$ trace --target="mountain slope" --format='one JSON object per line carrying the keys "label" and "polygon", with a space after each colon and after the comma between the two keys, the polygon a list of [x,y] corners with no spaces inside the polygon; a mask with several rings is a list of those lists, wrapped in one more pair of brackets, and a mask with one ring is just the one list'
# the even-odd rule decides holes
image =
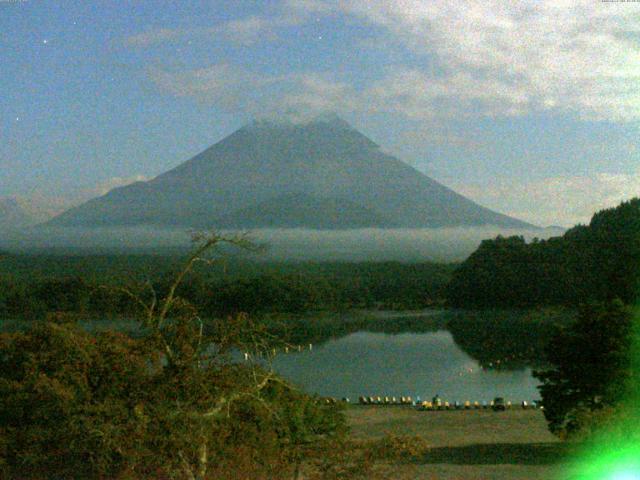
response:
{"label": "mountain slope", "polygon": [[0,198],[0,232],[16,229],[31,225],[36,222],[33,217],[23,209],[16,199],[12,198]]}
{"label": "mountain slope", "polygon": [[[216,226],[229,229],[248,228],[258,225],[264,225],[275,228],[294,228],[303,227],[317,229],[325,229],[356,228],[376,227],[382,225],[394,225],[391,220],[378,213],[344,199],[328,198],[319,198],[304,194],[291,194],[269,199],[265,202],[235,211],[216,220]],[[207,226],[203,224],[193,226]]]}
{"label": "mountain slope", "polygon": [[[530,225],[482,207],[433,180],[397,159],[382,152],[376,144],[338,118],[324,118],[302,125],[284,123],[256,122],[242,128],[188,161],[148,182],[140,182],[113,190],[104,196],[94,199],[55,218],[50,224],[70,226],[107,226],[148,224],[168,226],[220,227],[236,224],[243,227],[255,228],[287,225],[296,216],[295,226],[318,226],[323,209],[331,202],[334,215],[343,207],[346,213],[337,216],[330,228],[354,228],[362,226],[418,228],[423,227],[494,225],[518,228]],[[316,201],[324,205],[321,209],[307,208],[310,217],[305,218],[299,205],[288,201],[302,194],[308,206]],[[360,210],[365,219],[354,219],[355,210]],[[293,216],[291,208],[299,208]],[[234,211],[240,216],[234,219]]]}

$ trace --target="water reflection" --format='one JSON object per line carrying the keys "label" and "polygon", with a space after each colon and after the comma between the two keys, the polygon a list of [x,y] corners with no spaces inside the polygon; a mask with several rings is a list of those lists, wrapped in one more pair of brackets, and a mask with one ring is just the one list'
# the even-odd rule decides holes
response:
{"label": "water reflection", "polygon": [[285,339],[294,345],[323,344],[357,332],[363,332],[395,334],[408,333],[420,334],[447,330],[452,333],[455,344],[464,352],[486,369],[519,370],[544,367],[544,350],[557,325],[571,321],[572,313],[562,310],[494,310],[474,311],[434,310],[419,312],[366,312],[282,318],[270,322],[272,332],[276,337]]}
{"label": "water reflection", "polygon": [[327,396],[356,398],[361,395],[416,396],[429,398],[436,394],[450,401],[475,401],[490,400],[497,396],[503,396],[512,401],[531,400],[539,397],[536,387],[537,381],[532,377],[530,367],[519,370],[485,370],[473,359],[457,347],[450,332],[446,331],[424,333],[389,334],[366,332],[356,332],[315,347],[313,351],[277,356],[273,363],[275,370],[307,391]]}

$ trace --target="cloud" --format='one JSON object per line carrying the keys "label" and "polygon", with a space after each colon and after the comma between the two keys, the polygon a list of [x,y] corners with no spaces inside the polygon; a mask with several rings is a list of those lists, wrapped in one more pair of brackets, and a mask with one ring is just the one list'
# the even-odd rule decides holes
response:
{"label": "cloud", "polygon": [[446,113],[474,112],[496,116],[520,115],[532,111],[550,111],[572,112],[584,119],[626,121],[640,119],[640,92],[637,87],[640,76],[640,45],[638,41],[640,11],[634,4],[600,2],[591,0],[566,1],[554,0],[511,2],[492,0],[481,2],[452,2],[444,0],[399,0],[392,2],[372,2],[367,0],[325,1],[299,3],[297,8],[325,13],[329,10],[349,14],[381,28],[414,53],[434,59],[438,71],[407,70],[390,74],[372,90],[380,100],[411,117],[430,116],[438,102],[443,102]]}
{"label": "cloud", "polygon": [[278,37],[276,33],[280,29],[301,24],[305,21],[307,16],[302,9],[299,13],[291,12],[283,12],[277,15],[269,17],[265,16],[250,16],[243,18],[231,20],[209,27],[177,28],[153,28],[143,32],[128,36],[123,40],[126,46],[138,48],[147,48],[170,43],[199,40],[219,41],[229,42],[239,45],[248,46],[265,39],[273,40]]}
{"label": "cloud", "polygon": [[139,174],[127,177],[112,177],[101,181],[94,186],[77,190],[63,195],[59,194],[44,193],[40,190],[24,195],[17,196],[17,198],[23,208],[40,223],[48,220],[75,206],[79,205],[93,198],[104,195],[114,188],[121,187],[136,182],[150,180],[150,177]]}
{"label": "cloud", "polygon": [[[472,88],[473,79],[462,72],[447,79],[432,80],[419,70],[397,70],[384,78],[359,89],[327,72],[309,72],[280,75],[259,74],[227,63],[222,63],[199,69],[171,72],[155,68],[149,71],[151,78],[161,90],[177,96],[194,98],[202,102],[213,104],[224,111],[248,113],[255,116],[280,115],[305,118],[327,111],[346,113],[398,113],[410,119],[420,121],[445,116],[468,116],[471,112],[495,115],[499,109],[501,114],[510,115],[523,114],[525,110],[524,92],[519,93],[508,89],[498,80],[488,82],[483,89],[477,91]],[[456,90],[459,94],[451,98],[451,90]]]}
{"label": "cloud", "polygon": [[78,197],[84,197],[88,199],[98,196],[104,195],[113,189],[131,184],[137,182],[145,182],[151,179],[150,177],[139,174],[127,177],[112,177],[102,181],[92,188],[82,190]]}
{"label": "cloud", "polygon": [[591,176],[557,176],[529,182],[518,180],[518,187],[514,189],[514,182],[505,180],[501,181],[494,179],[488,184],[448,183],[452,188],[485,206],[502,211],[507,214],[538,225],[553,225],[570,226],[580,223],[588,223],[593,213],[601,209],[613,207],[624,201],[640,195],[640,171],[631,174],[613,173],[598,173]]}
{"label": "cloud", "polygon": [[[179,96],[196,98],[228,112],[239,112],[255,116],[276,115],[300,120],[327,110],[347,114],[388,113],[414,120],[400,138],[408,144],[445,144],[472,151],[483,146],[480,136],[438,130],[438,126],[449,124],[443,117],[511,117],[543,112],[574,116],[584,120],[620,122],[640,121],[640,11],[638,4],[577,0],[453,2],[442,0],[400,0],[384,2],[361,0],[289,0],[275,17],[248,17],[224,28],[237,34],[236,42],[247,44],[266,32],[275,32],[286,25],[301,25],[313,18],[347,16],[350,22],[370,27],[350,30],[363,36],[362,47],[381,50],[389,61],[389,67],[369,70],[366,80],[356,84],[334,72],[310,70],[278,75],[236,66],[231,61],[186,71],[153,70],[151,77],[161,90]],[[491,185],[447,184],[487,206],[537,224],[571,224],[588,221],[594,210],[612,206],[640,192],[638,174],[595,173],[583,176],[557,176],[525,183],[523,188],[514,189],[511,181]],[[411,62],[402,63],[406,55],[391,55],[398,47],[412,54]],[[603,142],[603,154],[616,154],[609,143]],[[160,30],[159,38],[170,36]]]}
{"label": "cloud", "polygon": [[176,72],[170,72],[156,68],[149,69],[149,75],[153,82],[163,91],[179,97],[192,97],[202,102],[215,104],[220,110],[232,112],[246,110],[251,102],[251,97],[255,94],[265,85],[274,81],[274,78],[256,76],[245,70],[226,63],[222,63],[203,68]]}
{"label": "cloud", "polygon": [[[341,105],[343,111],[349,108],[362,112],[391,112],[419,120],[445,116],[478,116],[501,117],[548,111],[573,114],[586,120],[640,121],[640,91],[637,87],[640,77],[640,10],[632,4],[581,0],[526,0],[516,3],[493,0],[478,2],[435,0],[401,0],[382,2],[363,0],[288,0],[281,3],[270,16],[250,16],[213,26],[187,29],[155,29],[128,37],[125,42],[130,46],[145,47],[194,38],[222,41],[248,46],[265,39],[277,38],[280,29],[304,24],[312,18],[327,16],[348,16],[380,30],[376,43],[369,47],[380,50],[380,46],[398,45],[425,60],[426,67],[396,65],[380,75],[372,75],[371,80],[356,91],[334,81],[337,91],[325,87],[331,82],[326,73],[306,71],[297,73],[300,81],[292,83],[290,77],[276,79],[294,90],[276,89],[268,94],[291,105],[302,104],[303,110],[312,104]],[[242,85],[230,91],[233,104],[255,105],[255,101],[239,101],[238,96],[251,95],[252,82],[244,77]],[[322,93],[303,79],[321,76],[324,86]],[[336,91],[342,93],[346,104],[335,99]],[[264,74],[256,71],[245,73],[261,79]],[[202,99],[201,92],[192,90],[190,94]],[[370,40],[370,28],[364,36]]]}
{"label": "cloud", "polygon": [[[551,233],[538,230],[510,229],[487,226],[483,227],[463,227],[424,229],[372,229],[338,230],[286,229],[259,229],[251,232],[251,239],[260,244],[267,244],[266,252],[252,255],[248,254],[246,258],[276,261],[408,261],[412,262],[435,261],[440,262],[461,261],[474,251],[483,239],[493,238],[499,234],[506,236],[523,235],[528,239],[547,236]],[[22,252],[55,248],[74,248],[93,252],[103,250],[109,251],[118,250],[150,252],[163,247],[188,247],[190,243],[190,232],[180,228],[162,228],[147,226],[128,227],[104,227],[90,228],[68,227],[37,227],[0,238],[0,247]]]}
{"label": "cloud", "polygon": [[363,93],[363,97],[370,99],[370,110],[387,111],[403,114],[407,117],[419,120],[441,116],[466,116],[479,113],[491,116],[501,115],[506,116],[519,115],[526,112],[528,101],[526,91],[522,88],[513,88],[505,81],[497,78],[480,80],[468,72],[460,71],[444,77],[435,77],[416,69],[405,69],[401,68],[387,74],[383,79],[374,83]]}
{"label": "cloud", "polygon": [[158,44],[161,44],[181,39],[187,34],[188,30],[180,29],[175,29],[161,28],[159,29],[153,29],[127,37],[124,42],[127,46],[144,48]]}
{"label": "cloud", "polygon": [[433,145],[459,148],[469,152],[474,152],[487,146],[487,143],[479,139],[477,133],[467,132],[463,135],[450,130],[446,125],[438,124],[427,124],[421,123],[414,127],[405,129],[400,134],[396,147],[399,148],[417,146],[421,149],[424,149],[424,145]]}
{"label": "cloud", "polygon": [[243,45],[250,45],[265,38],[275,38],[275,28],[286,25],[281,19],[275,20],[271,20],[255,16],[251,16],[243,19],[233,20],[228,22],[222,27],[221,32],[227,40]]}
{"label": "cloud", "polygon": [[280,97],[266,97],[270,100],[263,105],[256,105],[256,109],[261,109],[271,115],[284,116],[294,120],[305,120],[323,112],[353,111],[359,108],[359,93],[347,83],[337,81],[327,74],[297,74],[289,75],[280,79],[283,92]]}
{"label": "cloud", "polygon": [[258,118],[275,116],[288,118],[292,120],[304,120],[323,112],[353,110],[357,108],[356,104],[358,96],[357,92],[346,83],[336,81],[329,75],[318,73],[307,73],[280,75],[258,75],[254,72],[226,63],[222,63],[199,69],[171,72],[155,68],[149,70],[150,77],[159,89],[179,97],[192,97],[204,103],[211,104],[223,111],[231,113],[248,113]]}

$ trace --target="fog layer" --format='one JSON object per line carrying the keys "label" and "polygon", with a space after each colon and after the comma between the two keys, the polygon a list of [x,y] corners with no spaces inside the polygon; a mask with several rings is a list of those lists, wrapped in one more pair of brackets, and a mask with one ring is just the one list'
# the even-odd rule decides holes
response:
{"label": "fog layer", "polygon": [[[498,236],[523,235],[526,239],[543,238],[563,234],[560,229],[507,229],[503,227],[461,227],[422,229],[378,229],[374,228],[347,230],[273,229],[260,229],[249,232],[250,238],[266,246],[265,252],[250,255],[258,259],[270,260],[361,261],[430,261],[445,262],[462,260],[475,250],[482,240]],[[17,253],[92,253],[124,253],[163,253],[167,248],[188,249],[192,232],[182,229],[163,229],[151,227],[100,228],[52,227],[34,227],[0,235],[0,248]],[[229,234],[238,232],[225,231]]]}

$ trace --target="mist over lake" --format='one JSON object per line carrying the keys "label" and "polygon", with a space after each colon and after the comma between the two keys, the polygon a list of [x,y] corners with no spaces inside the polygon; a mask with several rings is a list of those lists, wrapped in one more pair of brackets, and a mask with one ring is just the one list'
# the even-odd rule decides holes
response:
{"label": "mist over lake", "polygon": [[[432,0],[114,1],[0,0],[0,412],[0,480],[84,479],[171,480],[581,479],[636,478],[640,465],[640,205],[640,69],[639,0],[445,2]],[[436,394],[445,402],[495,402],[485,408],[429,402]],[[568,475],[574,462],[585,475]]]}
{"label": "mist over lake", "polygon": [[[499,236],[523,235],[527,240],[534,238],[545,238],[562,233],[561,229],[511,229],[502,227],[486,226],[482,227],[458,227],[413,229],[371,228],[340,230],[319,230],[303,228],[279,229],[258,229],[248,231],[250,238],[266,247],[264,251],[248,257],[259,260],[377,261],[391,260],[400,261],[461,261],[477,248],[482,240]],[[183,228],[160,228],[152,226],[83,228],[79,227],[44,227],[40,226],[0,234],[0,247],[20,253],[39,251],[82,252],[138,252],[151,253],[169,248],[185,249],[190,246],[190,231]],[[222,233],[235,233],[232,231],[222,231]]]}

